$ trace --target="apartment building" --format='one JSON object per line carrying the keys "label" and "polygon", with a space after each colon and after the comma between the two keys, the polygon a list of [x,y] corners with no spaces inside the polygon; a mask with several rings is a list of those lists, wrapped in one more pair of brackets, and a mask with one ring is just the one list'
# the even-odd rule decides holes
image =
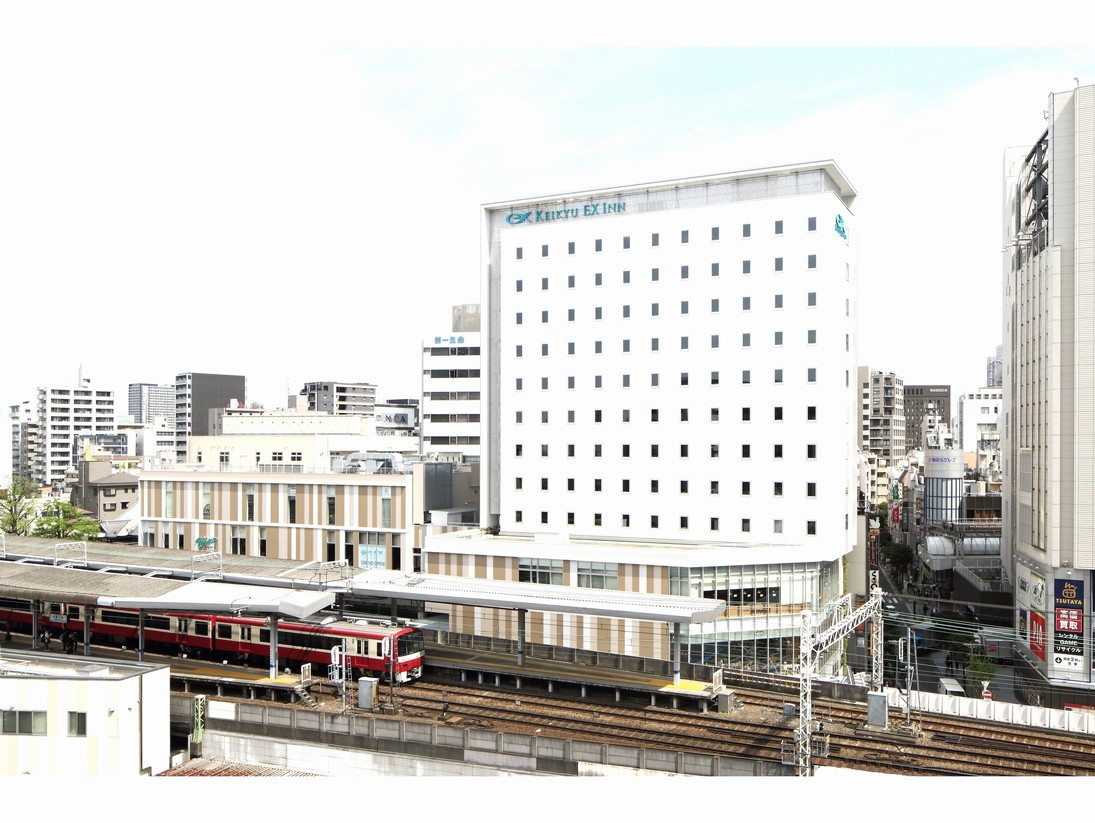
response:
{"label": "apartment building", "polygon": [[905,435],[906,429],[904,380],[897,375],[860,366],[858,370],[858,382],[861,392],[860,401],[861,449],[867,461],[868,472],[866,487],[861,490],[870,506],[885,503],[891,498],[891,487],[907,454]]}
{"label": "apartment building", "polygon": [[458,454],[465,460],[478,460],[481,454],[481,373],[482,366],[479,305],[454,306],[452,332],[434,335],[423,343],[422,354],[422,452],[427,455]]}
{"label": "apartment building", "polygon": [[176,459],[180,462],[186,461],[188,443],[191,436],[205,436],[211,433],[213,411],[238,404],[246,406],[246,378],[241,375],[229,375],[188,372],[177,374],[175,383]]}

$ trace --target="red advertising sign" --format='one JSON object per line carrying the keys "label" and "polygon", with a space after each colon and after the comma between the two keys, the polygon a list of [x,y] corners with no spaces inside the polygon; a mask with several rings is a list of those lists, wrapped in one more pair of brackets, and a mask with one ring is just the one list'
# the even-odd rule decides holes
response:
{"label": "red advertising sign", "polygon": [[892,511],[892,521],[895,525],[899,523],[899,509],[897,505],[894,505]]}
{"label": "red advertising sign", "polygon": [[1044,662],[1046,658],[1046,626],[1044,616],[1036,612],[1030,612],[1030,619],[1029,627],[1030,635],[1030,650]]}

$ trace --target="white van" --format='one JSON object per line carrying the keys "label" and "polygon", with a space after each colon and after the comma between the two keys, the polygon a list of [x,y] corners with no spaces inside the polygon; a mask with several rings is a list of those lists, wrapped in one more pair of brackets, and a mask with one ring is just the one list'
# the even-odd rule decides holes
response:
{"label": "white van", "polygon": [[965,697],[965,691],[956,679],[947,677],[939,678],[937,690],[940,694],[949,695],[960,697]]}

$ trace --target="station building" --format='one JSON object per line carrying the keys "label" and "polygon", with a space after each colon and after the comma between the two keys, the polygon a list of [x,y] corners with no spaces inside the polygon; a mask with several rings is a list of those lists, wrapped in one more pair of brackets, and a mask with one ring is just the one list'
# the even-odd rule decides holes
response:
{"label": "station building", "polygon": [[[730,604],[723,618],[690,628],[683,639],[689,660],[762,667],[795,665],[802,609],[815,610],[844,592],[842,561],[856,543],[858,415],[856,238],[851,208],[857,192],[834,162],[827,161],[487,204],[482,211],[482,532],[426,536],[426,571],[450,575],[718,598]],[[645,656],[665,656],[665,626],[604,619],[586,626],[578,616],[546,615],[530,620],[529,639]],[[481,608],[453,607],[453,630],[513,635],[513,619]]]}

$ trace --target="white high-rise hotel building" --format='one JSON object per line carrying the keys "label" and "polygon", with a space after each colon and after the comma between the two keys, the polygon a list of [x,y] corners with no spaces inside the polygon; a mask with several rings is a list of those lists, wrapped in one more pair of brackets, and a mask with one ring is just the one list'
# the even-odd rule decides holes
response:
{"label": "white high-rise hotel building", "polygon": [[1048,128],[1033,146],[1005,152],[1004,370],[1001,448],[1003,465],[1002,544],[1006,568],[1014,574],[1017,631],[1024,657],[1042,679],[1092,684],[1095,657],[1092,653],[1092,571],[1095,567],[1095,86],[1085,86],[1049,95]]}
{"label": "white high-rise hotel building", "polygon": [[[801,610],[816,610],[842,593],[841,560],[855,544],[857,428],[856,241],[850,208],[857,193],[835,163],[827,161],[490,204],[483,210],[483,394],[482,521],[495,535],[444,535],[427,543],[429,572],[716,598],[730,603],[724,618],[684,636],[688,659],[742,665],[796,662]],[[529,640],[656,657],[666,656],[665,627],[549,615],[531,622]],[[484,631],[484,614],[455,609],[454,630]],[[500,631],[512,634],[512,620],[504,618]]]}

